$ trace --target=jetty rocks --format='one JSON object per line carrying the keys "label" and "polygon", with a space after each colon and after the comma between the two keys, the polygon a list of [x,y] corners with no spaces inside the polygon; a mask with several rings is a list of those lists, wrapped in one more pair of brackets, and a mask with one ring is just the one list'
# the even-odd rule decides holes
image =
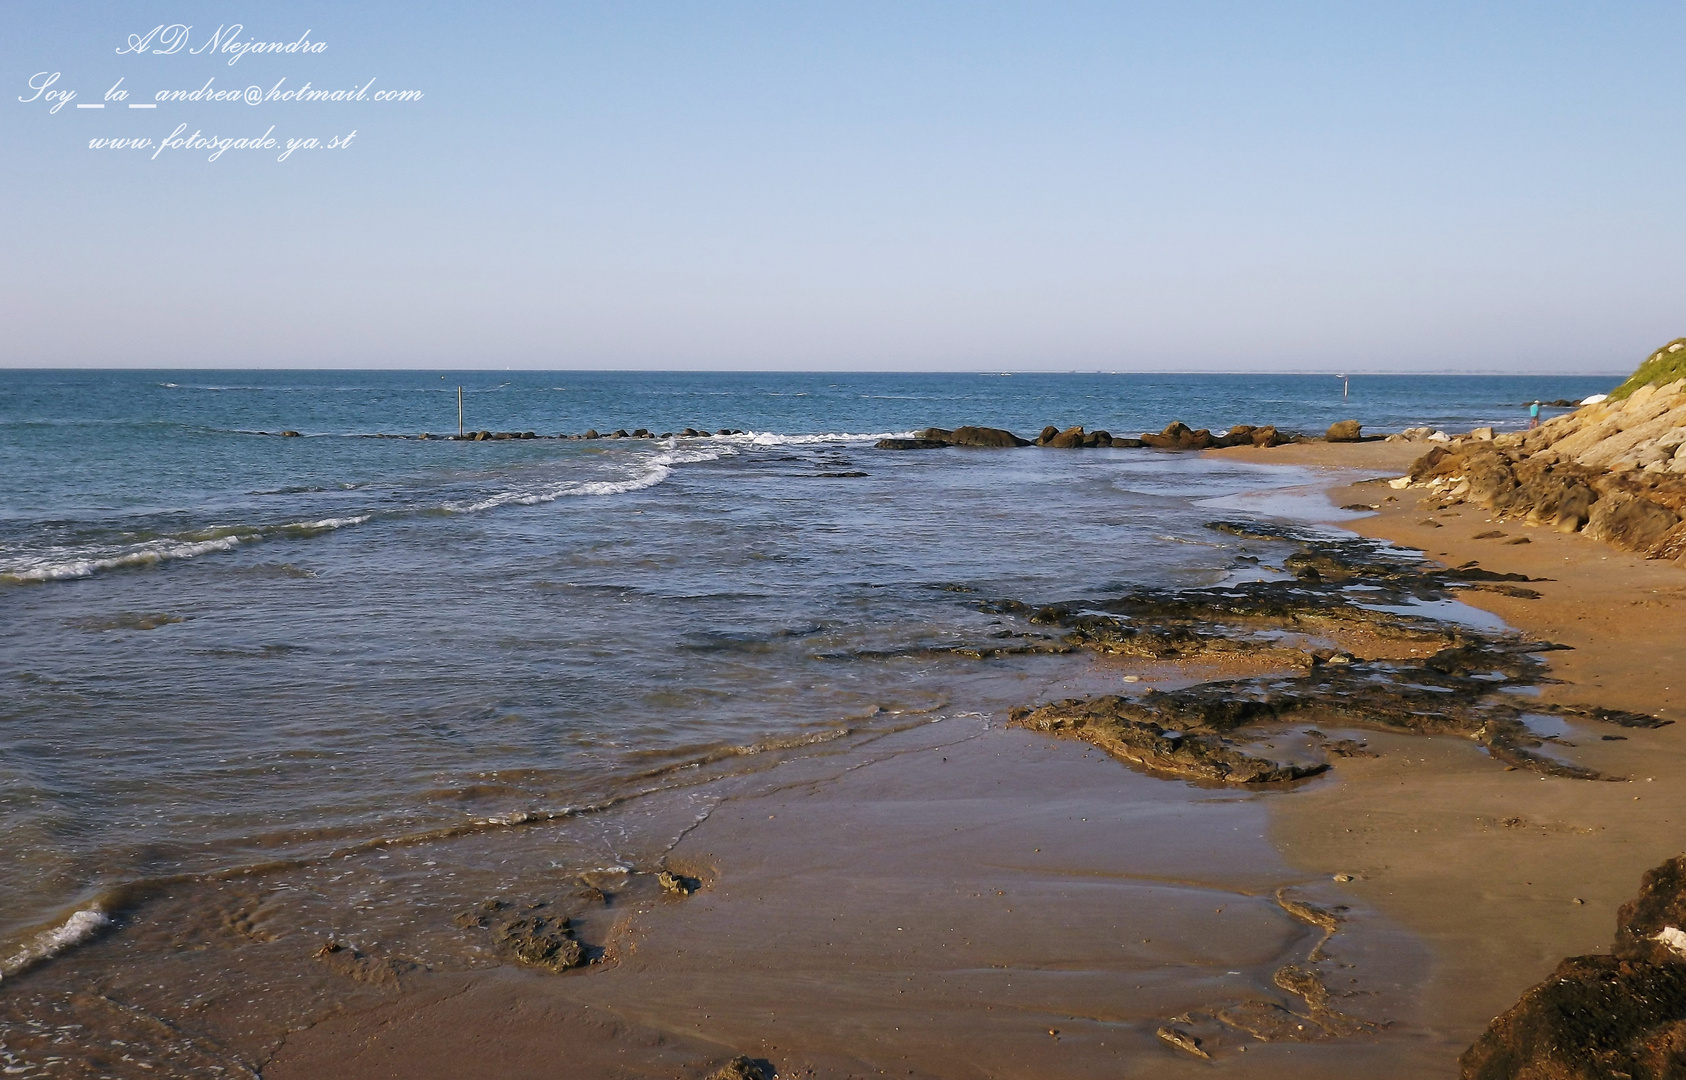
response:
{"label": "jetty rocks", "polygon": [[1652,559],[1680,560],[1686,549],[1686,378],[1666,384],[1642,386],[1624,398],[1602,401],[1551,420],[1530,431],[1496,435],[1486,428],[1437,447],[1416,461],[1406,479],[1394,484],[1431,488],[1442,507],[1468,501],[1492,511],[1496,520],[1518,520],[1568,533],[1583,531],[1587,536]]}
{"label": "jetty rocks", "polygon": [[1547,979],[1526,992],[1515,1006],[1497,1018],[1460,1059],[1463,1080],[1519,1080],[1536,1077],[1569,1080],[1662,1080],[1686,1075],[1686,887],[1686,857],[1680,855],[1645,873],[1638,896],[1619,909],[1612,953],[1565,958]]}
{"label": "jetty rocks", "polygon": [[1271,447],[1302,440],[1300,436],[1283,434],[1274,426],[1237,425],[1221,435],[1214,435],[1207,429],[1194,430],[1179,422],[1172,422],[1160,433],[1144,433],[1137,437],[1115,436],[1106,430],[1086,431],[1082,425],[1062,428],[1053,425],[1045,426],[1034,440],[1024,439],[1005,429],[964,425],[956,429],[927,428],[911,437],[885,438],[875,444],[879,450],[916,450],[958,447],[1010,448],[1032,446],[1059,449],[1101,448],[1151,448],[1175,450],[1199,450],[1235,446]]}

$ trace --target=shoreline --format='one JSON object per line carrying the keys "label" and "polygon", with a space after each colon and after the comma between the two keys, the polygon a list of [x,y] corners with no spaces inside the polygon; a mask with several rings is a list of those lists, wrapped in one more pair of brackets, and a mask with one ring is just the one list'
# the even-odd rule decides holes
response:
{"label": "shoreline", "polygon": [[[1457,1075],[1457,1055],[1565,955],[1606,950],[1613,913],[1647,869],[1676,852],[1666,840],[1686,801],[1666,794],[1686,772],[1686,745],[1669,728],[1588,730],[1575,743],[1575,760],[1637,779],[1615,784],[1508,769],[1465,737],[1365,732],[1376,757],[1344,758],[1333,776],[1254,799],[1265,810],[1267,838],[1300,890],[1350,874],[1340,890],[1361,904],[1349,947],[1364,953],[1364,993],[1389,1004],[1400,1033],[1321,1044],[1255,1043],[1224,1056],[1251,1075]],[[883,912],[840,867],[779,870],[778,859],[822,843],[849,811],[832,781],[756,797],[785,800],[772,814],[706,821],[672,853],[673,866],[710,883],[707,891],[679,907],[637,914],[620,927],[626,949],[617,969],[545,986],[543,1000],[607,1010],[621,1027],[608,1043],[628,1076],[658,1075],[657,1061],[684,1047],[692,1061],[744,1053],[778,1063],[781,1075],[845,1075],[879,1060],[845,1052],[849,1038],[803,1015],[803,989],[764,994],[730,1022],[683,1033],[674,1023],[681,1001],[752,985],[728,974],[743,964],[772,978],[781,950],[823,930],[802,910],[837,890],[857,901],[850,917],[870,920]],[[1519,546],[1472,538],[1490,524],[1467,506],[1439,516],[1441,528],[1414,524],[1421,492],[1349,483],[1355,471],[1397,476],[1423,449],[1411,444],[1369,442],[1208,451],[1234,461],[1340,471],[1326,491],[1332,506],[1380,503],[1379,514],[1338,522],[1349,531],[1415,548],[1451,567],[1477,558],[1489,569],[1561,580],[1538,582],[1539,600],[1468,590],[1459,597],[1529,636],[1576,646],[1546,657],[1559,684],[1543,687],[1542,700],[1653,712],[1667,709],[1661,664],[1645,668],[1631,642],[1611,641],[1590,614],[1622,601],[1648,605],[1647,630],[1662,630],[1686,597],[1686,580],[1657,602],[1633,599],[1642,585],[1665,589],[1677,569],[1621,555],[1582,537],[1557,534]],[[916,1076],[1035,1075],[1035,1045],[1074,1047],[1079,1022],[1021,1031],[1007,1038],[991,1023],[969,1025],[935,1009],[927,1021],[950,1033],[943,1040],[913,1040],[898,1051]],[[345,1017],[288,1044],[266,1076],[304,1076],[356,1045],[358,1065],[345,1076],[431,1075],[415,1055],[381,1043],[376,1031],[423,1033],[444,1006],[410,1008],[399,1002],[381,1016]],[[977,733],[982,746],[1065,763],[1054,769],[1120,765],[1086,746],[998,728]],[[1124,1075],[1173,1075],[1204,1063],[1138,1040],[1110,1066]],[[454,1000],[450,1008],[507,1028],[508,973]],[[527,1047],[497,1075],[517,1076],[572,1037],[526,1029]],[[792,825],[790,799],[829,790],[830,815]],[[724,925],[742,936],[780,925],[783,944],[715,945]],[[904,884],[924,872],[892,858],[881,876]],[[869,815],[851,823],[890,841],[898,827]],[[856,998],[855,1038],[869,1039],[874,1011]],[[667,1048],[636,1066],[625,1058],[630,1044]],[[1059,1069],[1059,1075],[1090,1075],[1093,1058]],[[939,865],[957,859],[956,850],[925,849]],[[700,968],[674,959],[687,951],[710,957]],[[896,759],[904,773],[927,747]],[[1097,1054],[1105,1025],[1085,1035]],[[1389,962],[1426,947],[1414,965]],[[1127,771],[1111,781],[1126,787],[1141,778]],[[987,1066],[967,1054],[988,1045]],[[886,765],[853,765],[862,777]],[[809,1006],[827,992],[809,984]]]}
{"label": "shoreline", "polygon": [[[1566,955],[1606,951],[1613,913],[1645,871],[1673,853],[1664,843],[1686,802],[1666,797],[1686,770],[1677,730],[1574,724],[1574,761],[1636,780],[1616,784],[1513,768],[1465,735],[1361,731],[1371,754],[1342,755],[1331,773],[1289,783],[1229,787],[1144,776],[1086,744],[958,713],[939,725],[907,728],[840,755],[793,760],[772,786],[731,793],[684,832],[663,866],[699,891],[633,891],[582,918],[578,937],[609,963],[556,975],[510,965],[446,973],[380,965],[348,947],[319,965],[363,986],[253,1060],[264,1077],[541,1076],[699,1077],[742,1054],[777,1065],[779,1076],[891,1072],[921,1077],[1191,1075],[1210,1067],[1162,1032],[1197,1031],[1222,1063],[1249,1076],[1457,1076],[1457,1054]],[[1428,560],[1527,575],[1530,589],[1458,594],[1523,633],[1575,647],[1545,656],[1558,683],[1539,688],[1541,702],[1667,713],[1668,668],[1686,654],[1678,617],[1686,601],[1677,567],[1621,554],[1583,537],[1507,527],[1503,538],[1474,506],[1457,506],[1420,525],[1423,492],[1352,480],[1398,476],[1423,446],[1378,441],[1208,451],[1225,460],[1310,470],[1316,483],[1275,490],[1344,510],[1305,518],[1422,550]],[[1279,658],[1194,651],[1182,659],[1118,658],[1101,649],[1057,679],[1003,667],[1032,706],[1072,692],[1104,695],[1122,672],[1171,691],[1214,679],[1268,676]],[[1338,1012],[1287,1003],[1345,1024],[1357,1035],[1313,1043],[1279,1026],[1301,1018],[1276,1006],[1273,1041],[1251,1041],[1212,1013],[1285,997],[1284,971],[1322,959]],[[1333,938],[1296,910],[1343,911]]]}
{"label": "shoreline", "polygon": [[[1679,825],[1686,817],[1686,728],[1673,724],[1650,730],[1584,725],[1572,734],[1576,761],[1632,779],[1621,783],[1583,782],[1495,770],[1474,746],[1452,740],[1388,739],[1379,758],[1343,763],[1340,782],[1278,803],[1273,832],[1285,857],[1310,871],[1354,873],[1353,891],[1433,944],[1439,957],[1428,995],[1432,1024],[1463,1046],[1567,956],[1607,952],[1616,909],[1633,895],[1644,872],[1680,852]],[[1419,506],[1432,492],[1362,483],[1335,485],[1328,493],[1332,505],[1374,504],[1375,514],[1338,524],[1361,535],[1421,550],[1425,558],[1451,567],[1474,561],[1495,572],[1527,574],[1537,599],[1466,589],[1460,598],[1529,637],[1571,647],[1543,654],[1551,675],[1560,682],[1542,687],[1541,700],[1595,705],[1681,719],[1676,680],[1686,674],[1686,582],[1677,565],[1620,551],[1583,535],[1494,521],[1481,507],[1465,504],[1429,514]],[[1345,448],[1313,445],[1255,452],[1220,451],[1224,457],[1317,466],[1351,462]],[[1377,466],[1398,463],[1380,451],[1366,457]]]}

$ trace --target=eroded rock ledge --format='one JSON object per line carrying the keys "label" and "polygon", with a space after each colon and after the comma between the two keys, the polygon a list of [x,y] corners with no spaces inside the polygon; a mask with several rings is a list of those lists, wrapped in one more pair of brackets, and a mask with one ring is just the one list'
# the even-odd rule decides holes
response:
{"label": "eroded rock ledge", "polygon": [[1532,701],[1511,691],[1548,681],[1537,654],[1557,647],[1510,635],[1487,635],[1397,610],[1418,601],[1446,600],[1459,588],[1504,588],[1526,594],[1519,575],[1497,575],[1474,566],[1438,570],[1371,541],[1314,536],[1301,530],[1219,521],[1213,529],[1263,539],[1296,541],[1303,547],[1284,562],[1297,577],[1172,592],[1145,588],[1110,599],[1035,606],[1008,600],[983,605],[990,611],[1065,630],[1065,645],[1155,660],[1233,660],[1247,657],[1282,670],[1280,674],[1213,681],[1174,691],[1068,699],[1012,711],[1013,724],[1091,743],[1131,766],[1156,775],[1227,784],[1267,784],[1298,780],[1327,770],[1329,758],[1365,752],[1358,743],[1306,733],[1316,750],[1313,760],[1281,761],[1258,746],[1267,731],[1304,724],[1469,737],[1503,763],[1552,775],[1585,779],[1612,779],[1553,755],[1547,745],[1557,740],[1530,730],[1529,718],[1563,716],[1624,726],[1660,726],[1668,721],[1633,713]]}

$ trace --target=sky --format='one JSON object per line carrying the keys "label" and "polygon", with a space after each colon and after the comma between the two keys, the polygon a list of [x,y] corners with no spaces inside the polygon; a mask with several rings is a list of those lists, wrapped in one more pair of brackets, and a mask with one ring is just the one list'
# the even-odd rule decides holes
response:
{"label": "sky", "polygon": [[[0,1],[0,366],[666,369],[1624,372],[1686,328],[1686,85],[1679,77],[1686,8],[1682,3],[916,3],[312,3]],[[201,89],[419,89],[419,101],[155,101],[158,92]],[[353,139],[344,147],[197,149],[156,145],[178,129],[220,139]],[[219,42],[326,42],[322,52],[232,54],[201,46],[237,23]],[[131,36],[187,26],[179,52],[127,51]],[[142,150],[89,147],[110,138],[154,140]],[[56,90],[77,95],[52,113]]]}

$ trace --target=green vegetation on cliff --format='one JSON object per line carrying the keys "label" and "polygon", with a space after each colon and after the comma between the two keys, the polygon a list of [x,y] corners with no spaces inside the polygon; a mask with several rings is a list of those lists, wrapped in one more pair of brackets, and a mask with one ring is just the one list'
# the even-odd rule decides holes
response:
{"label": "green vegetation on cliff", "polygon": [[1677,338],[1657,350],[1623,383],[1610,393],[1610,398],[1616,400],[1624,399],[1643,386],[1653,384],[1664,384],[1686,377],[1686,338]]}

